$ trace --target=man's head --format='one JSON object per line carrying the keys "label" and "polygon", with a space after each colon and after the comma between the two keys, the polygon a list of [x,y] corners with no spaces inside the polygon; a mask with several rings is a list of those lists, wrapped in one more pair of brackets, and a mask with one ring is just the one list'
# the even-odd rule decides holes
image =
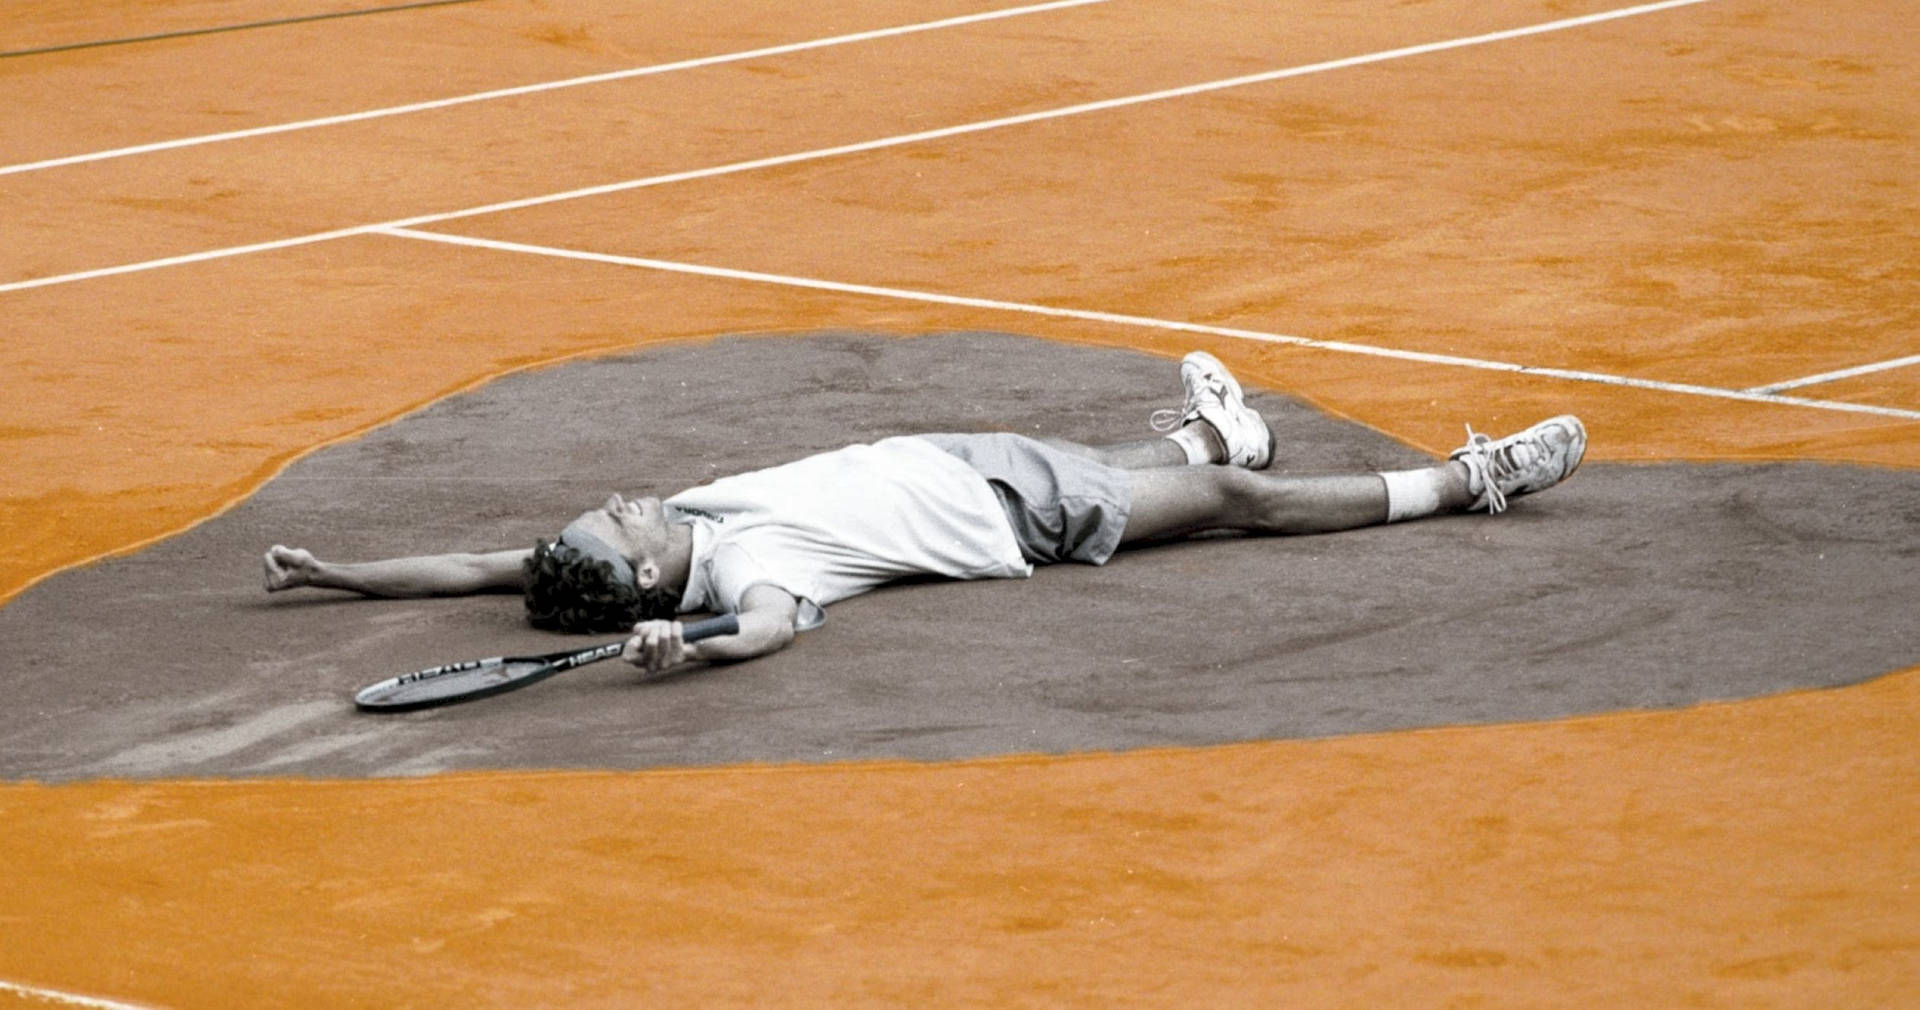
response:
{"label": "man's head", "polygon": [[601,508],[585,512],[567,526],[555,542],[540,541],[526,564],[526,604],[530,621],[539,627],[575,632],[623,632],[638,621],[671,616],[678,610],[679,591],[663,583],[663,559],[670,548],[671,536],[663,505],[655,498],[628,500],[615,493]]}

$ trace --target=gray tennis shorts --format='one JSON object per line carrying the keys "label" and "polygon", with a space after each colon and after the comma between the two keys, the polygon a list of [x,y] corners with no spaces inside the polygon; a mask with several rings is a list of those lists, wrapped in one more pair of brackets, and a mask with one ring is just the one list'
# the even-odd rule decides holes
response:
{"label": "gray tennis shorts", "polygon": [[1034,564],[1070,561],[1103,565],[1119,546],[1130,509],[1130,482],[1125,471],[1055,448],[1034,439],[1011,433],[965,434],[940,433],[920,436],[965,462],[983,475],[997,494],[1025,557]]}

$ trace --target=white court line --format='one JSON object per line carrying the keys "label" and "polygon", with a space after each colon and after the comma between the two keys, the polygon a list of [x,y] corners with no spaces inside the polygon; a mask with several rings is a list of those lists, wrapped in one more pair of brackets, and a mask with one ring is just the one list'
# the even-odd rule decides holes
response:
{"label": "white court line", "polygon": [[1660,3],[1631,7],[1459,39],[1382,51],[1370,54],[1024,114],[851,144],[624,181],[454,211],[420,216],[117,266],[0,284],[1,293],[280,249],[374,232],[386,228],[412,227],[649,187],[805,162],[1181,97],[1551,32],[1707,2],[1711,0],[1666,0]]}
{"label": "white court line", "polygon": [[1514,373],[1672,393],[1920,420],[1920,411],[1782,396],[1746,391],[1430,353],[1149,317],[840,282],[502,241],[398,227],[377,228],[376,234],[470,247],[824,291],[1192,333],[1441,365]]}
{"label": "white court line", "polygon": [[350,123],[498,99],[763,58],[799,52],[1106,2],[1110,0],[1054,0],[1046,3],[958,16],[927,22],[847,34],[820,39],[488,91],[371,110],[131,146],[0,167],[0,175],[21,173],[221,142]]}
{"label": "white court line", "polygon": [[0,980],[0,992],[11,992],[25,997],[62,1004],[97,1008],[101,1010],[150,1010],[143,1006],[13,983]]}
{"label": "white court line", "polygon": [[1781,391],[1830,382],[1897,368],[1920,364],[1920,354],[1833,371],[1782,382],[1749,388],[1748,392],[1761,393],[1776,393]]}

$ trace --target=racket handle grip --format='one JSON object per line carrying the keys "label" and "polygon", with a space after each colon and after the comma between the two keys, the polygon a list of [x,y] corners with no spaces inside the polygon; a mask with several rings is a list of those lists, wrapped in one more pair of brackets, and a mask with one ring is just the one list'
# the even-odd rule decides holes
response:
{"label": "racket handle grip", "polygon": [[739,622],[736,614],[726,614],[720,616],[683,625],[682,636],[684,642],[690,643],[709,638],[737,634],[739,630]]}

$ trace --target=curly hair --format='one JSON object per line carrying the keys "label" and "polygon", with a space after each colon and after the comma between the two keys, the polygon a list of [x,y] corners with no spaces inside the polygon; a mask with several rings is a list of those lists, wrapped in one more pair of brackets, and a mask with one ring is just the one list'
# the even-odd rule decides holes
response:
{"label": "curly hair", "polygon": [[679,595],[659,585],[640,589],[615,577],[611,564],[589,557],[568,545],[541,539],[525,563],[525,604],[530,622],[538,628],[576,633],[624,632],[640,621],[673,616],[678,610]]}

